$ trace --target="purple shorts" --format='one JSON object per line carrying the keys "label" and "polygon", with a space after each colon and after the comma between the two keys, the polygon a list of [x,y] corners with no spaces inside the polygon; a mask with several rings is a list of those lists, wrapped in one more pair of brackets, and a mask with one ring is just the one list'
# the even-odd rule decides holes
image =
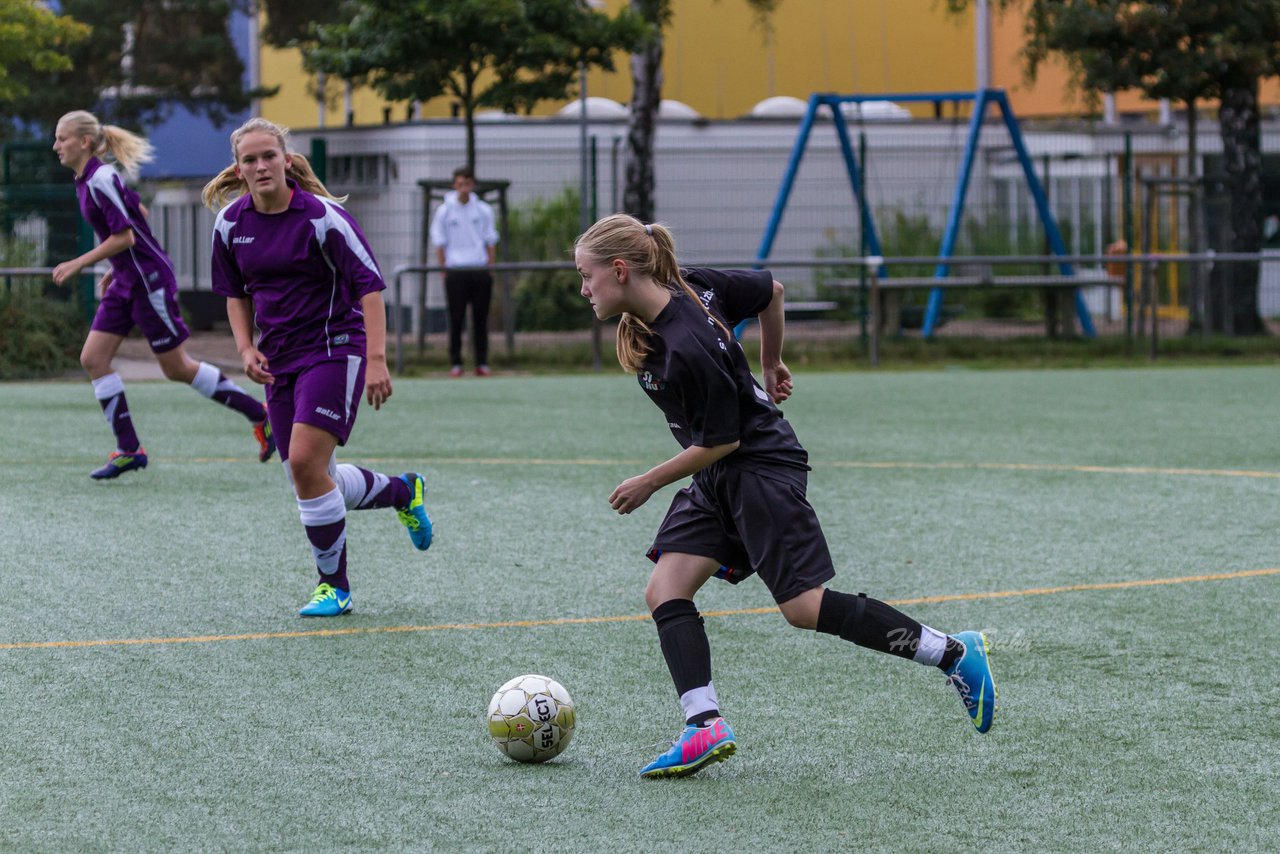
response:
{"label": "purple shorts", "polygon": [[266,406],[281,461],[288,460],[292,425],[302,423],[317,427],[335,436],[339,445],[345,445],[353,427],[365,384],[365,360],[358,356],[346,356],[315,363],[288,374],[275,374],[274,382],[266,386]]}
{"label": "purple shorts", "polygon": [[145,285],[139,282],[129,286],[113,281],[99,303],[91,329],[124,337],[137,325],[154,353],[167,352],[181,345],[191,335],[179,311],[176,283],[171,282],[153,291],[148,291]]}

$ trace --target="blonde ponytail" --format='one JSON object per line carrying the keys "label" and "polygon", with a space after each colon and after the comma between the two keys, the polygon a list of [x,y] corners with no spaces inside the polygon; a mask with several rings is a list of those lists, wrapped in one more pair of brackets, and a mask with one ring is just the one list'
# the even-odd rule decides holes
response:
{"label": "blonde ponytail", "polygon": [[105,162],[112,161],[119,165],[130,179],[136,179],[141,165],[154,160],[154,148],[147,139],[114,125],[102,125],[94,114],[81,110],[67,113],[59,119],[58,124],[65,125],[76,137],[89,136],[93,141],[92,153]]}
{"label": "blonde ponytail", "polygon": [[[646,225],[628,214],[615,214],[598,221],[576,240],[575,246],[595,261],[607,263],[615,259],[624,259],[634,271],[670,289],[682,289],[713,321],[727,339],[732,339],[732,333],[708,309],[680,273],[673,236],[667,228],[657,223]],[[642,368],[645,357],[653,350],[649,340],[652,330],[639,318],[625,311],[621,316],[617,332],[617,355],[622,368],[630,373],[636,373]]]}
{"label": "blonde ponytail", "polygon": [[275,138],[282,152],[287,153],[291,161],[285,175],[299,187],[312,194],[325,197],[341,203],[347,200],[347,196],[335,196],[325,186],[315,173],[306,157],[295,152],[290,152],[288,146],[288,129],[262,118],[252,118],[235,130],[230,137],[233,156],[233,163],[221,171],[203,188],[201,198],[206,207],[216,211],[249,191],[248,183],[236,173],[236,161],[238,157],[238,144],[245,135],[254,132],[267,133]]}

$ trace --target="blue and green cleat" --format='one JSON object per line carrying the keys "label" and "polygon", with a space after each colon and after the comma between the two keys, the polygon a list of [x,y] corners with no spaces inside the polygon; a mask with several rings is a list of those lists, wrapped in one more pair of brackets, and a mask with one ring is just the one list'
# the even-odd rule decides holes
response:
{"label": "blue and green cleat", "polygon": [[140,446],[137,450],[128,452],[112,451],[105,465],[91,472],[90,477],[94,479],[113,479],[128,471],[140,470],[146,468],[148,461],[145,449]]}
{"label": "blue and green cleat", "polygon": [[305,617],[332,617],[341,615],[349,612],[352,606],[352,599],[350,593],[322,582],[316,588],[309,602],[299,611],[299,615]]}
{"label": "blue and green cleat", "polygon": [[989,645],[984,635],[976,631],[966,631],[952,636],[964,645],[965,653],[945,673],[948,682],[959,694],[968,715],[979,733],[986,733],[991,728],[997,708],[997,693],[988,657]]}
{"label": "blue and green cleat", "polygon": [[640,776],[649,779],[690,776],[710,764],[724,760],[736,752],[736,741],[733,731],[722,717],[716,717],[702,727],[687,725],[679,738],[666,753],[662,754],[642,769]]}
{"label": "blue and green cleat", "polygon": [[424,498],[427,491],[424,478],[418,473],[404,473],[399,478],[409,487],[411,494],[411,503],[405,508],[397,510],[397,516],[408,532],[414,546],[419,550],[425,551],[431,546],[433,538],[433,526],[424,504]]}

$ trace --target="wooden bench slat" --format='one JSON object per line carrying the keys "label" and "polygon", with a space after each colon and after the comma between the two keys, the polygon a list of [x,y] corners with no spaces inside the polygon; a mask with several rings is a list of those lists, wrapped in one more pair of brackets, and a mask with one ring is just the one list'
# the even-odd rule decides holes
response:
{"label": "wooden bench slat", "polygon": [[[1121,286],[1124,281],[1123,277],[1100,274],[1067,276],[1040,275],[917,277],[892,277],[880,279],[877,284],[881,290],[894,289],[924,288],[1031,287],[1070,288],[1097,286]],[[826,286],[836,288],[860,288],[864,282],[858,279],[836,279],[825,281]]]}

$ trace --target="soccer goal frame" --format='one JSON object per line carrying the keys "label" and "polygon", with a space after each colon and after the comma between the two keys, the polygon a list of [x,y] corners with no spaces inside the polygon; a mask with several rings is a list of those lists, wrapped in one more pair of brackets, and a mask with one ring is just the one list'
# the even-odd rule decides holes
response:
{"label": "soccer goal frame", "polygon": [[[1003,89],[981,89],[974,92],[940,92],[838,95],[826,93],[811,94],[781,183],[757,253],[757,259],[763,264],[769,257],[815,122],[823,108],[829,109],[861,220],[865,244],[871,256],[883,255],[873,212],[867,202],[859,164],[855,155],[842,105],[878,101],[902,103],[973,103],[961,166],[954,189],[938,257],[944,260],[953,257],[980,137],[989,107],[998,109],[1027,182],[1052,255],[1065,256],[1067,251],[1043,187],[1035,171],[1016,117]],[[931,288],[922,327],[923,338],[931,337],[937,325],[943,302],[943,286]],[[1096,337],[1095,327],[1082,293],[1077,289],[1074,295],[1075,308],[1082,335]],[[943,260],[937,264],[932,278],[941,280],[951,276],[951,263]],[[1075,275],[1071,263],[1061,262],[1057,265],[1062,276]],[[886,268],[880,267],[878,274],[884,277]]]}

